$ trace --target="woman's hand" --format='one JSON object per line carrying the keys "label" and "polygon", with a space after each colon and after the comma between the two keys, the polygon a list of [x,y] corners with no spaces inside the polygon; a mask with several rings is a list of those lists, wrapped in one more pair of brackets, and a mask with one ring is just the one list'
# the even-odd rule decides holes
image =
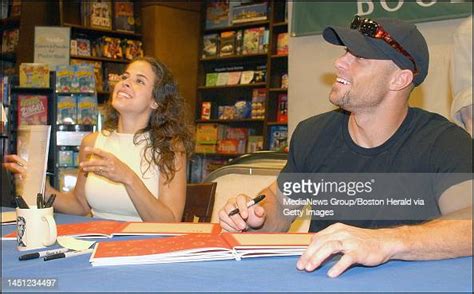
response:
{"label": "woman's hand", "polygon": [[3,166],[8,170],[16,175],[20,180],[24,177],[26,176],[27,168],[27,161],[26,161],[19,156],[15,154],[10,154],[5,156]]}
{"label": "woman's hand", "polygon": [[97,148],[85,147],[84,150],[86,153],[89,160],[81,162],[80,165],[81,169],[85,172],[93,172],[98,175],[109,179],[115,182],[126,184],[130,184],[131,181],[136,174],[128,165],[124,163],[112,154]]}

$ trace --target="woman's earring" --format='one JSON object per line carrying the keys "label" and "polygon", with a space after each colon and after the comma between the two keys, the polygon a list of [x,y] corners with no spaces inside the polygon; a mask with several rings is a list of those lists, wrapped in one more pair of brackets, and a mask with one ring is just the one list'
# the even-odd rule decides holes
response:
{"label": "woman's earring", "polygon": [[158,104],[155,100],[152,104],[152,108],[156,110],[158,108]]}

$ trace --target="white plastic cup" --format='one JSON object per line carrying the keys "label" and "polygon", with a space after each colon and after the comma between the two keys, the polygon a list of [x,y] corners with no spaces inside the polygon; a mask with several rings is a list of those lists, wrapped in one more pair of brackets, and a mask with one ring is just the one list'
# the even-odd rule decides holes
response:
{"label": "white plastic cup", "polygon": [[57,229],[53,214],[53,207],[39,209],[31,204],[29,209],[24,209],[16,208],[17,232],[17,248],[19,251],[23,251],[42,248],[55,244],[57,236]]}

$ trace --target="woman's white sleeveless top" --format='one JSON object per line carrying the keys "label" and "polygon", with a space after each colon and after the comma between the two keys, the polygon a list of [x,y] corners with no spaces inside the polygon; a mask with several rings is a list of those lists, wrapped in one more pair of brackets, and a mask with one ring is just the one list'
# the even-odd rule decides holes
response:
{"label": "woman's white sleeveless top", "polygon": [[[87,200],[91,208],[93,216],[99,218],[129,221],[142,221],[123,184],[115,182],[94,173],[90,172],[87,177],[85,188],[85,192]],[[99,132],[94,147],[101,149],[114,155],[120,160],[129,166],[140,178],[154,197],[158,198],[159,180],[159,172],[158,168],[154,163],[149,169],[147,161],[144,158],[144,148],[148,139],[148,134],[140,135],[147,140],[139,140],[137,145],[134,144],[134,134],[117,133],[115,131],[111,133],[105,132],[105,135]]]}

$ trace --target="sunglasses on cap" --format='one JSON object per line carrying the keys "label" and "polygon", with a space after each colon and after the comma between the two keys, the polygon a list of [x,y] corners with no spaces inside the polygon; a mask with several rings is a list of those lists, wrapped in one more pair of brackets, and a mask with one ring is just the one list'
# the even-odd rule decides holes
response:
{"label": "sunglasses on cap", "polygon": [[393,48],[406,57],[413,63],[414,68],[413,73],[417,75],[418,71],[414,58],[395,40],[393,38],[389,33],[385,31],[381,25],[374,21],[367,18],[363,18],[355,14],[353,21],[351,23],[350,28],[357,30],[364,35],[372,38],[379,39],[384,41]]}

